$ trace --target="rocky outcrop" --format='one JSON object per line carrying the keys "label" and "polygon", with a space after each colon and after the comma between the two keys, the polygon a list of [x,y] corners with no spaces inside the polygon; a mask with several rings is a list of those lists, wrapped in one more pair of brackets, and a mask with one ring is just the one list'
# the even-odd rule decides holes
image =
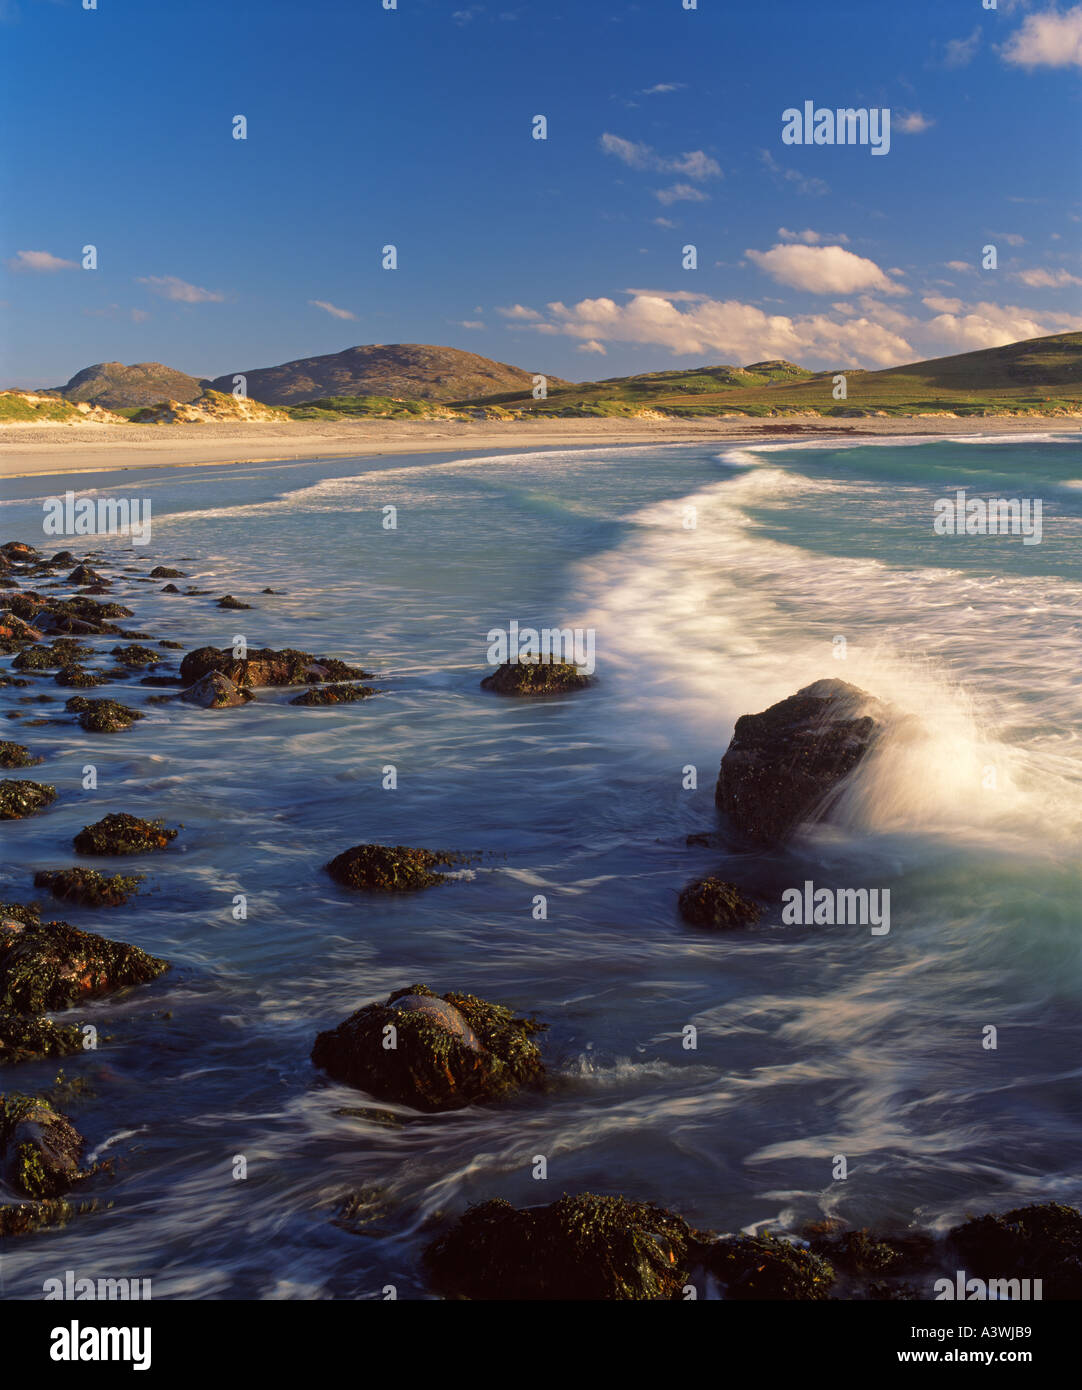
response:
{"label": "rocky outcrop", "polygon": [[289,422],[289,412],[265,405],[259,401],[213,390],[206,390],[194,401],[165,400],[139,409],[131,417],[134,424],[174,423],[243,422],[251,423],[274,422]]}
{"label": "rocky outcrop", "polygon": [[591,677],[585,674],[574,663],[504,662],[490,675],[481,680],[481,687],[499,694],[513,696],[535,696],[559,694],[582,689],[591,684]]}
{"label": "rocky outcrop", "polygon": [[9,1064],[49,1057],[62,1057],[78,1053],[83,1050],[83,1036],[79,1028],[73,1025],[57,1025],[47,1018],[0,1011],[0,1065]]}
{"label": "rocky outcrop", "polygon": [[85,1142],[69,1119],[57,1111],[42,1097],[10,1093],[0,1098],[0,1175],[20,1195],[36,1200],[54,1198],[67,1191],[86,1174],[81,1170],[80,1162]]}
{"label": "rocky outcrop", "polygon": [[457,861],[455,855],[404,846],[384,846],[365,843],[344,851],[324,866],[332,878],[344,887],[375,892],[412,892],[432,886],[445,880],[447,875],[433,871],[435,865],[449,865]]}
{"label": "rocky outcrop", "polygon": [[515,1017],[511,1010],[470,995],[450,993],[440,997],[423,984],[394,992],[384,1004],[374,1003],[361,1008],[334,1029],[318,1034],[312,1053],[313,1064],[337,1080],[383,1100],[396,1101],[425,1112],[455,1110],[477,1102],[500,1099],[524,1087],[540,1085],[544,1077],[543,1057],[531,1037],[543,1027],[533,1019]]}
{"label": "rocky outcrop", "polygon": [[10,779],[5,779],[0,782],[0,820],[22,819],[38,813],[48,807],[57,797],[55,786],[35,782]]}
{"label": "rocky outcrop", "polygon": [[130,728],[135,721],[145,717],[141,711],[134,710],[113,699],[90,699],[77,695],[66,702],[65,709],[77,714],[79,725],[88,732],[118,732]]}
{"label": "rocky outcrop", "polygon": [[716,804],[748,839],[765,844],[781,843],[799,824],[824,816],[846,780],[882,735],[889,713],[886,705],[842,680],[820,680],[758,714],[740,716],[722,762],[715,795]]}
{"label": "rocky outcrop", "polygon": [[181,680],[194,682],[209,672],[216,671],[226,676],[237,686],[250,687],[291,686],[337,681],[364,680],[372,674],[332,658],[325,658],[294,649],[249,649],[244,659],[236,657],[230,649],[204,647],[189,653],[183,658],[180,669]]}
{"label": "rocky outcrop", "polygon": [[177,830],[165,828],[161,820],[148,821],[125,813],[114,813],[91,825],[85,827],[74,837],[73,846],[78,853],[93,855],[125,855],[145,853],[164,848],[179,834]]}
{"label": "rocky outcrop", "polygon": [[60,870],[38,870],[34,876],[34,886],[48,889],[55,898],[92,906],[110,906],[124,904],[136,891],[144,875],[104,875],[95,870],[79,867]]}
{"label": "rocky outcrop", "polygon": [[448,1297],[488,1300],[677,1300],[688,1278],[689,1257],[696,1243],[694,1233],[680,1217],[654,1204],[630,1201],[620,1196],[564,1195],[550,1205],[517,1209],[503,1199],[489,1200],[469,1208],[448,1232],[431,1242],[424,1255],[434,1289]]}
{"label": "rocky outcrop", "polygon": [[78,1002],[155,979],[170,967],[168,962],[149,955],[140,948],[76,929],[64,922],[28,923],[0,916],[0,1007],[26,1014],[37,1014],[67,1008]]}

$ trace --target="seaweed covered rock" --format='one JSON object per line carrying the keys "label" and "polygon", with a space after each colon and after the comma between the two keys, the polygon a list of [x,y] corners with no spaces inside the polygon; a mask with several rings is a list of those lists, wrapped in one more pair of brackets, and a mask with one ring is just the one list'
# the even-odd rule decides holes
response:
{"label": "seaweed covered rock", "polygon": [[425,1260],[434,1289],[450,1297],[491,1300],[672,1300],[682,1298],[689,1255],[695,1244],[694,1234],[681,1218],[654,1204],[630,1201],[622,1197],[565,1194],[549,1205],[518,1210],[500,1198],[470,1207],[454,1226],[426,1248]]}
{"label": "seaweed covered rock", "polygon": [[215,670],[203,676],[187,689],[180,693],[179,698],[187,702],[207,709],[234,707],[245,704],[255,698],[250,690],[237,686],[226,676]]}
{"label": "seaweed covered rock", "polygon": [[55,801],[57,794],[54,786],[35,782],[10,779],[5,779],[0,782],[0,820],[22,819],[40,812]]}
{"label": "seaweed covered rock", "polygon": [[337,1080],[384,1100],[396,1101],[426,1112],[460,1109],[474,1102],[499,1099],[524,1087],[540,1085],[545,1075],[541,1053],[531,1037],[544,1026],[532,1019],[515,1017],[511,1010],[473,996],[453,993],[439,996],[422,984],[392,993],[386,1003],[365,1005],[336,1028],[318,1034],[311,1056],[314,1064]]}
{"label": "seaweed covered rock", "polygon": [[68,1118],[57,1111],[42,1097],[9,1093],[0,1097],[0,1174],[15,1191],[33,1200],[54,1198],[69,1190],[84,1174],[79,1165],[85,1142]]}
{"label": "seaweed covered rock", "polygon": [[92,672],[77,664],[63,666],[54,678],[57,685],[70,688],[88,688],[106,684],[108,680],[103,676]]}
{"label": "seaweed covered rock", "polygon": [[715,795],[716,804],[749,839],[765,844],[779,843],[802,822],[824,815],[846,780],[880,737],[889,715],[885,705],[854,686],[828,678],[812,684],[758,714],[741,716],[736,722],[733,737],[722,759]]}
{"label": "seaweed covered rock", "polygon": [[153,980],[169,968],[169,962],[154,957],[134,946],[77,929],[63,922],[25,924],[6,919],[0,922],[0,1007],[30,1014],[67,1008],[80,1001]]}
{"label": "seaweed covered rock", "polygon": [[106,580],[89,566],[84,563],[77,565],[67,577],[66,583],[81,586],[105,584]]}
{"label": "seaweed covered rock", "polygon": [[45,761],[42,757],[34,757],[25,746],[10,741],[0,740],[0,768],[11,769],[33,766]]}
{"label": "seaweed covered rock", "polygon": [[136,721],[145,717],[141,711],[134,710],[115,700],[109,699],[89,699],[77,695],[66,702],[65,709],[77,714],[79,725],[88,732],[116,732],[126,730]]}
{"label": "seaweed covered rock", "polygon": [[139,668],[155,664],[163,660],[160,654],[148,647],[134,643],[122,646],[116,646],[111,649],[111,653],[122,665]]}
{"label": "seaweed covered rock", "polygon": [[693,925],[710,929],[722,929],[738,927],[756,921],[763,911],[757,904],[743,896],[734,886],[715,877],[708,877],[690,884],[681,892],[678,902],[679,910],[684,919]]}
{"label": "seaweed covered rock", "polygon": [[591,684],[591,677],[585,674],[574,663],[556,662],[504,662],[490,675],[481,680],[481,687],[501,695],[516,696],[534,696],[558,694],[585,688]]}
{"label": "seaweed covered rock", "polygon": [[1050,1202],[1013,1209],[999,1216],[989,1215],[973,1219],[950,1231],[949,1237],[963,1261],[966,1271],[981,1278],[1042,1279],[1044,1300],[1082,1300],[1082,1211],[1063,1204]]}
{"label": "seaweed covered rock", "polygon": [[234,657],[232,650],[204,647],[189,653],[182,660],[180,673],[183,680],[193,682],[209,672],[217,671],[226,676],[236,685],[249,687],[288,686],[366,679],[372,674],[332,658],[326,658],[293,649],[249,649],[244,659]]}
{"label": "seaweed covered rock", "polygon": [[83,1048],[83,1038],[80,1029],[73,1025],[60,1026],[45,1018],[0,1011],[0,1065],[47,1057],[60,1057],[80,1052]]}
{"label": "seaweed covered rock", "polygon": [[705,1263],[725,1286],[725,1298],[731,1300],[780,1300],[793,1301],[826,1300],[835,1278],[834,1270],[826,1260],[810,1251],[768,1234],[754,1237],[744,1236],[716,1241],[704,1247]]}
{"label": "seaweed covered rock", "polygon": [[62,664],[60,654],[50,648],[38,645],[33,645],[25,648],[16,655],[12,663],[12,669],[25,672],[39,672],[53,670]]}
{"label": "seaweed covered rock", "polygon": [[150,572],[150,578],[155,579],[163,578],[172,579],[182,577],[186,577],[184,573],[174,568],[161,565],[154,567]]}
{"label": "seaweed covered rock", "polygon": [[218,608],[233,610],[252,610],[252,605],[247,604],[230,594],[226,594],[217,601]]}
{"label": "seaweed covered rock", "polygon": [[55,898],[92,906],[111,906],[123,904],[137,891],[139,883],[143,881],[145,875],[106,875],[88,868],[75,867],[56,871],[42,870],[35,873],[33,886],[49,889]]}
{"label": "seaweed covered rock", "polygon": [[449,853],[402,846],[384,846],[365,843],[344,851],[324,866],[332,878],[344,887],[377,892],[407,892],[420,890],[444,881],[447,875],[432,871],[435,865],[452,865],[458,857]]}
{"label": "seaweed covered rock", "polygon": [[291,700],[290,704],[300,706],[326,706],[363,700],[377,693],[373,688],[360,684],[340,684],[310,688]]}
{"label": "seaweed covered rock", "polygon": [[124,855],[145,853],[164,848],[177,836],[178,830],[166,829],[162,820],[149,821],[124,813],[114,813],[93,824],[85,827],[74,837],[73,846],[78,853],[94,855]]}

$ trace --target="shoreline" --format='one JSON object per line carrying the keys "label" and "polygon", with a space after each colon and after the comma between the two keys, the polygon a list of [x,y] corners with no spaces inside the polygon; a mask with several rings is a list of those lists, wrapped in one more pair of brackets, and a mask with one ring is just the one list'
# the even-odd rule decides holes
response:
{"label": "shoreline", "polygon": [[11,478],[118,471],[139,468],[253,464],[337,457],[548,448],[664,444],[782,439],[858,440],[862,438],[1081,433],[1082,423],[1075,417],[1020,418],[1011,416],[970,418],[934,415],[898,418],[864,417],[834,424],[818,416],[795,416],[784,419],[715,418],[689,421],[557,419],[522,422],[360,421],[303,423],[160,425],[7,425],[0,427],[0,477]]}

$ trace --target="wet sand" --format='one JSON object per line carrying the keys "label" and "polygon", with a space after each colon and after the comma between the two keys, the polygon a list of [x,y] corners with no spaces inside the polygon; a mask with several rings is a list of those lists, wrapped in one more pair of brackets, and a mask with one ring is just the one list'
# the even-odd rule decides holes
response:
{"label": "wet sand", "polygon": [[351,455],[372,455],[631,444],[660,444],[777,437],[841,439],[881,436],[925,436],[1048,433],[1079,433],[1082,423],[1077,417],[963,419],[950,417],[864,418],[830,421],[817,416],[793,416],[783,419],[714,418],[697,420],[619,419],[539,419],[535,421],[372,421],[119,426],[115,425],[11,425],[0,427],[0,477],[66,474],[158,466],[191,466]]}

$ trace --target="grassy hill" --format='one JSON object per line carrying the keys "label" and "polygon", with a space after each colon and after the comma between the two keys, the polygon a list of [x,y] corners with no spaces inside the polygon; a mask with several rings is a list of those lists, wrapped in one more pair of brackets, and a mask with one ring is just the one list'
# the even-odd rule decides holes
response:
{"label": "grassy hill", "polygon": [[71,424],[91,422],[96,423],[119,423],[119,416],[94,405],[69,402],[59,395],[18,391],[0,391],[0,424]]}
{"label": "grassy hill", "polygon": [[[453,402],[457,406],[496,404],[515,411],[544,416],[633,416],[649,411],[680,417],[733,414],[757,417],[811,412],[839,417],[867,414],[898,416],[944,413],[960,415],[1009,414],[1060,414],[1082,410],[1082,333],[1067,333],[874,372],[840,367],[832,371],[814,373],[782,361],[757,363],[743,369],[725,366],[646,374],[551,388],[545,401],[534,401],[529,393],[509,393]],[[832,395],[835,372],[845,372],[848,399],[837,402]]]}

